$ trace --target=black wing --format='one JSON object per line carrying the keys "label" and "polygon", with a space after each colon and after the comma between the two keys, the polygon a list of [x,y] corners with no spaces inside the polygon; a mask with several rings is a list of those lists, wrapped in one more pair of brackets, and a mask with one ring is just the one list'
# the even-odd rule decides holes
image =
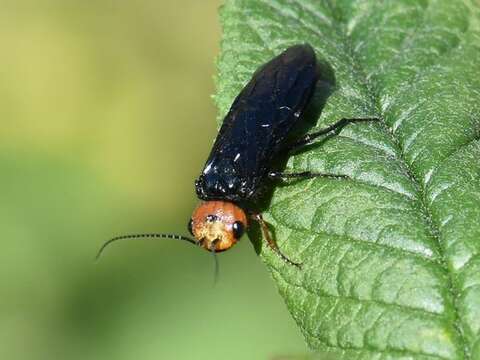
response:
{"label": "black wing", "polygon": [[204,200],[222,200],[239,201],[251,199],[259,189],[271,165],[272,160],[281,150],[287,136],[300,119],[313,93],[317,79],[315,52],[309,44],[293,46],[261,67],[254,75],[235,100],[223,123],[202,173],[196,182],[197,195]]}

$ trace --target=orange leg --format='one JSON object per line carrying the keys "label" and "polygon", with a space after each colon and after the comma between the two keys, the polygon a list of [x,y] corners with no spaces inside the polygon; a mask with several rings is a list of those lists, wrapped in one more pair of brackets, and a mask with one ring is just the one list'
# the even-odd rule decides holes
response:
{"label": "orange leg", "polygon": [[301,269],[302,265],[303,264],[295,262],[291,260],[281,252],[276,243],[272,238],[269,231],[267,223],[262,219],[264,218],[260,215],[262,214],[254,213],[252,215],[252,219],[253,219],[258,222],[261,228],[263,235],[264,238],[267,243],[267,244],[278,256],[287,263],[291,265],[293,265]]}

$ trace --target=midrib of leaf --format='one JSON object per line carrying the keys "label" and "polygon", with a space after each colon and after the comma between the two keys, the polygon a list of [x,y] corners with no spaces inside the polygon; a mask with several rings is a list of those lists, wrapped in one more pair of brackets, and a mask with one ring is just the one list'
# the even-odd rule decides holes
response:
{"label": "midrib of leaf", "polygon": [[[441,225],[436,223],[434,212],[429,204],[427,192],[432,173],[419,177],[419,171],[414,161],[404,155],[409,153],[402,144],[403,138],[396,133],[404,127],[400,122],[396,123],[389,118],[390,128],[383,124],[379,130],[391,140],[392,148],[378,146],[394,158],[410,181],[412,186],[406,193],[415,195],[414,208],[418,208],[425,230],[433,241],[434,253],[430,254],[417,250],[410,252],[409,259],[415,258],[420,261],[429,263],[447,276],[437,274],[438,279],[444,278],[443,285],[448,291],[444,296],[442,305],[444,309],[432,307],[433,311],[423,307],[406,306],[405,301],[396,304],[397,299],[386,302],[373,299],[367,299],[361,293],[358,297],[347,296],[338,289],[327,292],[318,292],[315,281],[328,281],[324,279],[317,280],[313,277],[316,273],[329,271],[329,263],[322,264],[320,258],[315,272],[300,275],[287,267],[267,250],[263,254],[272,271],[274,277],[278,283],[280,291],[285,298],[290,311],[298,323],[311,348],[319,350],[324,349],[338,350],[335,355],[346,359],[354,358],[409,358],[424,359],[443,358],[448,359],[469,358],[473,347],[478,339],[478,333],[475,339],[470,341],[465,335],[459,310],[456,304],[461,293],[455,282],[460,273],[458,267],[455,274],[448,264],[447,250],[440,239]],[[283,39],[272,31],[257,28],[265,19],[255,13],[258,7],[265,7],[268,11],[277,12],[284,18],[295,19],[297,9],[288,7],[293,3],[284,3],[280,1],[233,1],[227,2],[228,11],[233,14],[230,18],[237,22],[240,29],[243,22],[249,25],[243,30],[239,31],[246,39],[239,37],[239,43],[233,44],[226,19],[224,20],[225,38],[223,45],[223,56],[230,51],[241,58],[230,61],[220,58],[220,67],[219,92],[222,96],[216,96],[222,114],[226,111],[234,95],[255,69],[261,63],[276,54],[289,43],[308,41],[314,37],[330,43],[337,38],[325,39],[325,33],[316,28],[318,24],[308,22],[304,19],[298,19],[302,26],[307,29],[308,35],[301,35]],[[385,99],[375,91],[376,83],[375,73],[367,75],[368,71],[363,67],[362,60],[353,49],[342,16],[336,18],[328,14],[328,9],[334,16],[342,13],[334,5],[327,4],[326,15],[316,10],[306,1],[293,1],[294,5],[299,7],[323,24],[327,23],[342,41],[342,55],[349,60],[343,66],[355,71],[354,81],[358,82],[364,93],[362,105],[356,107],[357,113],[340,115],[347,116],[374,115],[374,113],[392,117],[391,107],[395,108],[395,99]],[[292,254],[297,258],[304,259],[303,254],[316,246],[319,235],[321,246],[319,253],[328,252],[331,240],[350,245],[353,239],[344,238],[346,234],[337,234],[310,228],[308,232],[301,226],[297,226],[278,215],[279,204],[293,197],[310,194],[315,196],[321,191],[327,194],[329,184],[327,182],[325,190],[319,189],[318,182],[309,181],[302,184],[290,186],[299,189],[284,191],[280,189],[275,192],[273,200],[274,210],[265,214],[279,233],[277,238],[284,251]],[[376,331],[376,325],[390,315],[388,309],[393,307],[416,314],[418,318],[432,317],[439,319],[431,329],[441,330],[447,321],[456,339],[449,339],[450,343],[443,348],[435,348],[436,341],[426,344],[428,351],[421,350],[424,343],[406,339],[402,347],[390,347],[390,339],[378,342],[375,337],[371,337],[376,346],[371,345],[372,340],[368,341],[368,332]],[[358,307],[351,317],[353,321],[361,311],[369,311],[369,307],[380,307],[380,312],[373,324],[365,325],[362,346],[350,346],[356,342],[349,340],[342,342],[338,339],[339,334],[348,333],[348,329],[332,330],[338,338],[325,341],[325,336],[330,336],[328,332],[321,336],[314,334],[311,329],[323,329],[333,322],[328,318],[344,305],[342,302],[348,302],[350,310]],[[377,255],[382,254],[394,255],[384,261],[392,261],[395,257],[392,267],[398,263],[411,261],[399,255],[395,255],[385,244],[373,242],[367,239],[358,239],[353,246],[353,250],[359,250]],[[422,61],[421,72],[414,74],[406,88],[417,86],[415,82],[431,70],[435,63],[427,55]],[[414,30],[404,37],[401,47],[402,51],[409,49],[409,44],[417,40],[417,29],[421,29],[427,14],[423,13],[422,20],[418,22]],[[334,299],[334,305],[317,316],[305,314],[312,311],[318,312],[321,299]],[[289,161],[289,168],[296,169],[305,169],[305,164],[310,164],[310,160],[306,155],[304,161],[300,155],[300,161]],[[390,66],[402,65],[401,53],[389,60]],[[336,140],[343,136],[365,143],[352,128],[353,137],[342,133]],[[231,69],[225,70],[233,64],[242,64],[238,69],[243,70],[238,74]],[[338,257],[338,267],[341,263],[351,248],[346,247],[343,254]],[[403,316],[405,321],[413,322],[418,319],[409,318],[406,313],[400,312],[397,316]],[[443,55],[452,52],[459,44],[444,49]],[[311,325],[307,322],[317,318],[322,319],[320,324]],[[364,181],[354,177],[350,181],[361,186]],[[467,146],[478,137],[478,130],[475,136],[462,145]],[[326,108],[325,117],[336,112]],[[397,248],[407,255],[410,249]],[[382,278],[383,272],[375,276],[376,281]],[[477,255],[473,255],[464,266],[468,265]],[[242,56],[248,60],[243,67]],[[426,267],[419,266],[420,271],[427,271]],[[455,349],[454,343],[465,348]],[[429,327],[420,321],[424,330]],[[441,164],[433,172],[440,172]],[[368,304],[367,309],[363,309],[361,304]],[[372,186],[379,186],[378,182],[372,182]],[[322,283],[319,287],[328,286],[328,283]],[[460,151],[458,146],[451,153]],[[374,246],[381,248],[371,252]],[[368,255],[361,261],[369,261]],[[363,108],[362,113],[358,113],[358,108]],[[308,303],[313,298],[316,304]],[[378,291],[372,284],[372,291]],[[398,324],[397,329],[402,330],[402,326]],[[257,53],[262,53],[259,61]],[[410,114],[402,114],[406,119]],[[342,283],[337,279],[337,287]],[[436,284],[428,284],[434,289]],[[383,271],[390,271],[389,266]],[[337,270],[337,277],[342,274]],[[471,357],[479,356],[478,352]],[[246,46],[242,48],[242,40]],[[315,161],[316,152],[312,156]],[[418,266],[414,261],[410,264]],[[252,34],[257,40],[251,39]],[[447,154],[446,159],[453,155]],[[373,312],[371,318],[376,318]],[[360,4],[369,2],[359,1]],[[413,350],[408,347],[416,346]],[[335,120],[330,117],[329,122]],[[311,188],[314,184],[318,188]],[[314,45],[319,45],[313,40]],[[337,243],[337,248],[342,249]],[[428,276],[421,280],[429,279]],[[338,295],[332,295],[336,291]],[[398,291],[397,296],[402,294]],[[230,79],[224,77],[229,75]],[[403,332],[399,336],[404,336]]]}
{"label": "midrib of leaf", "polygon": [[[435,238],[441,258],[441,262],[442,266],[448,275],[448,287],[450,291],[453,305],[455,309],[455,327],[460,337],[463,344],[465,344],[462,355],[466,358],[470,358],[470,351],[467,340],[463,335],[463,326],[460,319],[457,304],[457,294],[461,293],[455,285],[454,276],[447,264],[447,259],[445,255],[445,250],[439,238],[440,228],[438,224],[434,221],[431,210],[428,205],[426,199],[426,195],[423,183],[417,179],[408,161],[401,155],[404,151],[392,132],[385,128],[390,133],[393,141],[397,147],[398,160],[401,161],[407,170],[409,176],[416,185],[418,189],[417,200],[420,204],[430,228],[431,235]],[[352,68],[355,69],[360,78],[365,81],[367,91],[373,100],[376,110],[383,117],[383,113],[381,105],[380,96],[372,89],[373,87],[367,78],[365,71],[362,68],[359,61],[355,59],[355,54],[350,43],[350,39],[346,36],[347,30],[338,29],[343,35],[346,53],[350,55]],[[480,129],[479,125],[476,135],[446,156],[443,161],[447,160],[448,158],[473,142],[479,139]],[[401,47],[402,50],[408,50],[408,42],[415,38],[415,31],[412,31],[404,40]],[[458,43],[456,46],[450,47],[441,55],[445,57],[445,54],[458,48]],[[421,77],[424,73],[420,73],[415,75],[415,79]],[[341,19],[337,19],[341,23],[345,23]],[[428,67],[426,71],[431,70]],[[397,60],[397,56],[393,60]],[[419,25],[415,30],[421,26]],[[472,257],[469,262],[474,258]]]}
{"label": "midrib of leaf", "polygon": [[[445,255],[445,250],[439,238],[440,228],[438,224],[434,221],[431,210],[427,204],[424,184],[418,180],[408,161],[401,155],[404,151],[398,141],[389,129],[384,129],[392,134],[392,140],[396,145],[398,150],[397,154],[401,154],[398,158],[406,168],[409,176],[416,185],[418,189],[417,200],[421,205],[428,224],[430,225],[430,233],[435,238],[441,258],[441,262],[442,266],[448,275],[448,287],[450,291],[453,305],[455,309],[455,327],[464,346],[463,351],[463,355],[465,359],[470,358],[470,351],[467,339],[463,335],[463,326],[460,319],[458,308],[456,304],[458,295],[460,291],[455,285],[454,276],[447,264],[447,259]],[[383,113],[381,105],[380,96],[372,90],[373,87],[367,78],[365,71],[361,68],[360,61],[356,60],[354,52],[350,44],[350,40],[346,35],[346,30],[340,30],[343,34],[346,46],[346,53],[350,54],[352,68],[356,69],[357,73],[360,75],[359,78],[364,79],[367,90],[374,102],[377,112],[383,117]],[[476,135],[466,142],[462,144],[450,154],[445,157],[444,161],[454,154],[478,139],[480,132],[480,125]],[[414,38],[415,31],[413,31],[405,38],[401,47],[402,50],[408,50],[408,42]],[[441,55],[445,57],[445,54],[458,48],[458,43],[456,46],[450,47]],[[415,75],[415,79],[420,77],[424,73],[420,73]],[[340,23],[344,23],[341,19],[337,19]],[[397,56],[393,60],[397,60]],[[468,260],[473,260],[473,257]],[[431,68],[427,68],[427,71]]]}
{"label": "midrib of leaf", "polygon": [[[447,260],[445,257],[445,249],[443,248],[438,235],[439,231],[439,227],[435,224],[430,210],[426,202],[426,198],[423,184],[417,179],[410,165],[402,155],[403,150],[399,142],[395,137],[392,131],[391,132],[382,121],[381,125],[384,131],[390,134],[392,140],[396,146],[397,150],[397,160],[401,162],[418,191],[416,195],[416,199],[419,203],[426,219],[426,223],[430,225],[430,234],[435,240],[441,260],[441,266],[448,275],[448,287],[450,290],[450,294],[454,308],[455,322],[454,326],[463,344],[465,344],[463,351],[463,355],[465,359],[470,358],[470,354],[467,341],[463,336],[463,327],[460,320],[457,306],[456,305],[456,296],[459,292],[455,286],[453,280],[453,276],[447,265]],[[350,55],[352,69],[355,69],[360,79],[364,79],[366,90],[371,98],[377,113],[383,120],[384,114],[381,104],[380,97],[373,89],[372,85],[368,79],[364,70],[361,66],[359,61],[355,60],[355,54],[349,40],[347,32],[344,28],[339,30],[343,35],[345,47],[345,53]],[[407,43],[414,38],[414,32],[411,32],[404,40],[401,47],[402,51],[408,49]],[[345,22],[340,19],[337,19],[341,25]],[[420,28],[420,24],[415,29]],[[454,49],[452,46],[449,51]]]}

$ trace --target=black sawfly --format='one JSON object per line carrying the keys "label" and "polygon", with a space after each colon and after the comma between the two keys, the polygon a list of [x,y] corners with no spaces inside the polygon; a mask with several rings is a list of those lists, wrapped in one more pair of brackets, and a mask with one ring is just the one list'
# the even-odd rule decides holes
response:
{"label": "black sawfly", "polygon": [[193,238],[174,234],[139,234],[118,236],[108,241],[101,247],[97,257],[101,255],[106,246],[117,240],[146,237],[157,238],[170,238],[187,241],[214,253],[227,250],[237,243],[249,225],[249,220],[257,221],[268,246],[286,262],[300,268],[302,263],[293,261],[282,253],[271,236],[268,227],[261,214],[252,209],[251,205],[256,203],[264,188],[272,185],[272,181],[279,180],[321,177],[346,178],[348,176],[337,174],[313,173],[309,171],[294,173],[284,173],[274,168],[274,162],[279,157],[297,151],[310,144],[318,137],[335,131],[352,122],[378,120],[374,118],[344,118],[325,128],[308,134],[293,142],[288,141],[288,137],[301,121],[306,109],[310,102],[320,76],[314,49],[308,44],[293,45],[259,68],[234,101],[224,120],[202,172],[195,182],[196,193],[201,202],[194,211],[187,227]]}

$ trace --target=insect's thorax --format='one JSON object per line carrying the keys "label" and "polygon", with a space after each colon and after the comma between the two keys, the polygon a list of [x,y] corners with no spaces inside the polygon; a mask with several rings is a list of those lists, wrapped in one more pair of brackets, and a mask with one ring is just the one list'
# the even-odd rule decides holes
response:
{"label": "insect's thorax", "polygon": [[263,174],[259,174],[251,176],[246,176],[242,174],[239,168],[230,163],[228,158],[222,159],[214,159],[217,161],[208,162],[203,171],[195,183],[197,195],[200,199],[207,200],[227,200],[237,202],[251,199],[257,191],[262,179]]}

